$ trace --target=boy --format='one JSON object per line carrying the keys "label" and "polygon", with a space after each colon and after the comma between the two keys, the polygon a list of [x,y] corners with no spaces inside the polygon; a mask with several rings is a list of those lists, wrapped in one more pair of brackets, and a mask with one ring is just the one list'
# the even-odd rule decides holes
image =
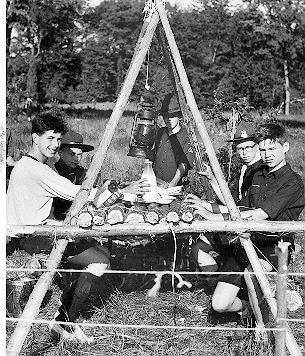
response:
{"label": "boy", "polygon": [[[66,178],[59,175],[46,164],[47,160],[55,156],[60,146],[63,134],[67,133],[67,126],[62,116],[50,111],[45,111],[32,120],[32,146],[29,152],[18,161],[12,171],[7,194],[7,225],[37,225],[46,222],[50,214],[54,196],[73,201],[81,185],[75,185]],[[77,243],[69,242],[63,257],[70,263],[86,268],[84,273],[80,273],[76,284],[63,291],[62,302],[56,321],[75,321],[88,298],[92,285],[97,282],[109,265],[109,251],[94,239],[88,240],[84,239]],[[51,252],[52,247],[52,241],[47,239],[35,239],[28,237],[21,240],[20,246],[29,253]],[[144,194],[146,186],[144,180],[139,180],[122,189],[122,193]],[[79,328],[72,329],[55,325],[53,330],[65,337],[74,339],[79,333]],[[92,189],[88,200],[93,199],[97,189]],[[83,334],[81,341],[87,340]]]}
{"label": "boy", "polygon": [[164,98],[161,109],[161,114],[168,117],[170,127],[162,127],[158,129],[155,145],[153,163],[153,167],[156,177],[168,183],[169,187],[177,186],[182,184],[182,178],[186,176],[188,172],[188,170],[192,168],[194,163],[194,155],[186,129],[180,126],[180,119],[182,116],[180,107],[176,95],[172,93],[168,93]]}
{"label": "boy", "polygon": [[[241,204],[253,209],[240,212],[243,219],[249,220],[296,221],[305,205],[304,192],[304,185],[299,175],[292,170],[285,157],[289,147],[285,130],[281,125],[274,123],[262,125],[258,131],[258,140],[260,153],[265,166],[253,176],[252,183],[242,200]],[[242,275],[221,275],[212,298],[212,308],[219,312],[241,312],[245,309],[246,305],[237,295],[241,287]],[[279,240],[289,241],[293,246],[294,238],[293,234],[274,234],[257,232],[252,234],[251,239],[257,248],[258,256],[265,270],[270,271],[277,266],[277,261],[275,249]],[[245,253],[240,245],[235,244],[235,248],[231,250],[227,260],[221,271],[243,272],[249,263]],[[190,197],[188,201],[202,217],[208,220],[221,221],[228,219],[228,214],[216,213],[212,212],[211,204],[201,201],[197,198]]]}
{"label": "boy", "polygon": [[[91,152],[94,148],[92,145],[84,144],[82,135],[70,129],[66,134],[63,135],[61,145],[58,152],[60,158],[54,165],[57,172],[62,176],[70,180],[74,184],[78,185],[82,184],[86,174],[86,170],[80,164],[83,152]],[[72,203],[66,200],[59,198],[54,198],[53,205],[53,214],[56,220],[64,220],[69,209]]]}
{"label": "boy", "polygon": [[[233,146],[240,158],[243,164],[239,173],[239,175],[231,189],[231,193],[236,204],[238,204],[246,193],[251,185],[254,174],[261,169],[263,162],[262,162],[258,146],[254,125],[249,122],[241,122],[237,127],[236,132],[233,139],[227,142],[233,142]],[[212,248],[212,246],[224,255],[223,257],[226,257],[229,240],[228,235],[221,234],[223,235],[217,234],[205,234],[205,236],[201,236],[192,247],[192,255],[199,267],[205,270],[215,271],[219,268],[210,257],[209,252]],[[206,176],[210,181],[212,187],[220,201],[225,205],[225,202],[220,189],[218,183],[209,166],[208,165],[206,171],[199,173]],[[227,211],[226,206],[220,206],[215,203],[211,203],[211,208],[213,212]],[[215,283],[214,278],[206,278],[206,282]],[[207,269],[208,260],[210,265],[209,269]]]}

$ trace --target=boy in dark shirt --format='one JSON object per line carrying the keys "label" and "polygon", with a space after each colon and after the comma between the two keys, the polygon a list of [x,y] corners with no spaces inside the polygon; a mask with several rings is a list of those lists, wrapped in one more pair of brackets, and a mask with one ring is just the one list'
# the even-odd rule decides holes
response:
{"label": "boy in dark shirt", "polygon": [[[60,157],[59,161],[54,164],[56,171],[62,176],[70,180],[73,184],[80,185],[82,184],[85,177],[86,172],[85,168],[80,165],[81,160],[83,152],[91,152],[94,148],[93,146],[83,143],[83,139],[82,135],[74,131],[70,130],[63,136],[61,145],[58,153]],[[72,202],[59,198],[54,198],[53,203],[53,214],[56,220],[64,220],[67,213],[72,204]]]}
{"label": "boy in dark shirt", "polygon": [[170,127],[162,127],[158,129],[155,145],[153,161],[153,168],[157,178],[167,182],[169,187],[177,186],[182,184],[182,178],[186,176],[194,164],[194,155],[188,134],[185,128],[180,125],[180,119],[182,115],[176,94],[170,93],[165,96],[162,104],[161,113],[163,117],[166,116],[165,122],[169,121]]}
{"label": "boy in dark shirt", "polygon": [[[293,171],[286,161],[285,156],[289,149],[289,144],[287,140],[285,129],[279,124],[271,123],[260,126],[258,133],[258,140],[261,157],[266,167],[255,174],[251,185],[242,200],[241,204],[253,209],[241,212],[241,217],[246,220],[268,220],[279,221],[286,220],[290,221],[297,220],[305,205],[304,192],[304,185],[299,175]],[[212,302],[213,309],[219,312],[241,312],[246,305],[237,296],[244,278],[240,275],[221,275],[213,295]],[[251,239],[256,246],[258,256],[265,270],[270,271],[277,266],[277,261],[275,249],[279,240],[288,241],[293,244],[293,234],[274,234],[258,232],[251,234]],[[247,256],[240,245],[236,244],[234,249],[231,249],[226,262],[222,267],[222,271],[240,272],[244,271],[249,263]],[[195,208],[196,212],[207,220],[222,221],[228,219],[228,214],[213,213],[210,203],[191,196],[188,200],[190,205]]]}

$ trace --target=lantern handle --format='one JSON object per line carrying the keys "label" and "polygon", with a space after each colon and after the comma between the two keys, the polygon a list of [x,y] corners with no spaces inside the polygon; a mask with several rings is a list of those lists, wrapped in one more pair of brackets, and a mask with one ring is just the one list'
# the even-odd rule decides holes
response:
{"label": "lantern handle", "polygon": [[150,86],[148,82],[149,72],[149,59],[150,61],[149,55],[149,51],[150,51],[148,48],[147,55],[146,71],[145,89],[149,91],[150,90]]}

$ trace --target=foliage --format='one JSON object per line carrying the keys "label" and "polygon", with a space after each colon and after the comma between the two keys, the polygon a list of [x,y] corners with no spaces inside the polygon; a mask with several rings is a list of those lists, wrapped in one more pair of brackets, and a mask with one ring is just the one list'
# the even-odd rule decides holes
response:
{"label": "foliage", "polygon": [[79,56],[74,49],[74,41],[77,34],[77,21],[79,21],[82,4],[81,0],[74,1],[66,0],[57,1],[37,0],[7,0],[7,26],[8,30],[7,41],[7,57],[8,65],[7,78],[8,96],[9,102],[17,101],[20,105],[27,97],[32,99],[35,103],[53,99],[60,101],[65,101],[65,91],[71,86],[75,86],[80,66]]}
{"label": "foliage", "polygon": [[[144,0],[129,0],[123,1],[109,0],[103,1],[96,8],[87,8],[85,0],[51,0],[7,0],[7,84],[8,102],[18,106],[29,96],[40,103],[53,101],[67,103],[112,101],[116,99],[130,64],[143,22]],[[246,3],[232,13],[227,0],[200,0],[197,6],[188,11],[182,11],[167,4],[168,17],[189,79],[197,102],[202,107],[209,108],[214,106],[215,93],[221,93],[225,102],[236,102],[240,98],[246,98],[251,107],[266,109],[281,107],[285,97],[284,86],[285,81],[283,63],[287,63],[291,100],[296,102],[301,111],[305,90],[305,15],[304,0],[257,0]],[[141,69],[130,100],[138,100],[144,89],[148,63],[148,81],[151,93],[159,104],[166,92],[172,89],[163,54],[154,37],[149,53]]]}

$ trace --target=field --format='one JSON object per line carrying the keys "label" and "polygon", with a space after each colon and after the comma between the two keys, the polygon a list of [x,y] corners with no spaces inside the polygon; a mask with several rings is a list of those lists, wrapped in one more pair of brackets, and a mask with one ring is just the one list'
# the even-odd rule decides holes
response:
{"label": "field", "polygon": [[[120,327],[109,327],[105,328],[85,326],[90,323],[125,324],[174,326],[215,326],[208,319],[210,297],[205,294],[200,284],[200,278],[188,277],[194,285],[191,289],[172,290],[170,279],[166,277],[158,296],[154,298],[147,297],[146,290],[153,286],[153,277],[139,275],[135,278],[128,274],[125,278],[113,275],[104,279],[102,284],[98,286],[92,302],[93,307],[78,320],[83,323],[85,333],[95,337],[94,344],[84,345],[61,342],[56,346],[45,325],[34,325],[29,334],[23,349],[23,355],[127,355],[155,356],[202,355],[215,356],[220,354],[227,355],[273,355],[272,344],[254,343],[253,334],[246,331],[174,330],[169,328],[159,329],[135,329]],[[132,180],[137,178],[141,172],[143,161],[127,156],[129,140],[133,117],[128,113],[120,121],[102,167],[101,174],[102,179]],[[147,270],[163,270],[165,259],[157,254],[153,243],[146,246],[114,246],[112,269]],[[305,182],[305,122],[302,117],[292,117],[284,122],[291,136],[288,160],[294,170],[300,174]],[[84,141],[93,144],[96,148],[99,143],[98,137],[103,133],[109,112],[87,112],[86,114],[74,115],[69,122],[70,127],[84,135]],[[10,126],[14,130],[15,142],[15,159],[25,152],[30,145],[29,132],[29,123],[14,122]],[[225,145],[228,135],[223,122],[208,120],[206,126],[216,150]],[[57,283],[53,285],[38,317],[50,320],[56,311],[61,293]],[[290,265],[290,271],[305,273],[305,236],[297,235],[297,242],[302,248],[294,263]],[[300,346],[305,344],[304,324],[291,322],[291,327]],[[292,277],[291,282],[292,287],[299,290],[305,301],[304,277]],[[288,317],[305,319],[305,306],[295,312],[290,312]],[[236,327],[236,321],[225,319],[220,327]],[[91,153],[83,156],[83,166],[88,166],[91,159]],[[12,323],[7,322],[7,337],[12,331]],[[184,260],[177,262],[177,269],[185,267]],[[300,219],[305,220],[304,210]]]}

